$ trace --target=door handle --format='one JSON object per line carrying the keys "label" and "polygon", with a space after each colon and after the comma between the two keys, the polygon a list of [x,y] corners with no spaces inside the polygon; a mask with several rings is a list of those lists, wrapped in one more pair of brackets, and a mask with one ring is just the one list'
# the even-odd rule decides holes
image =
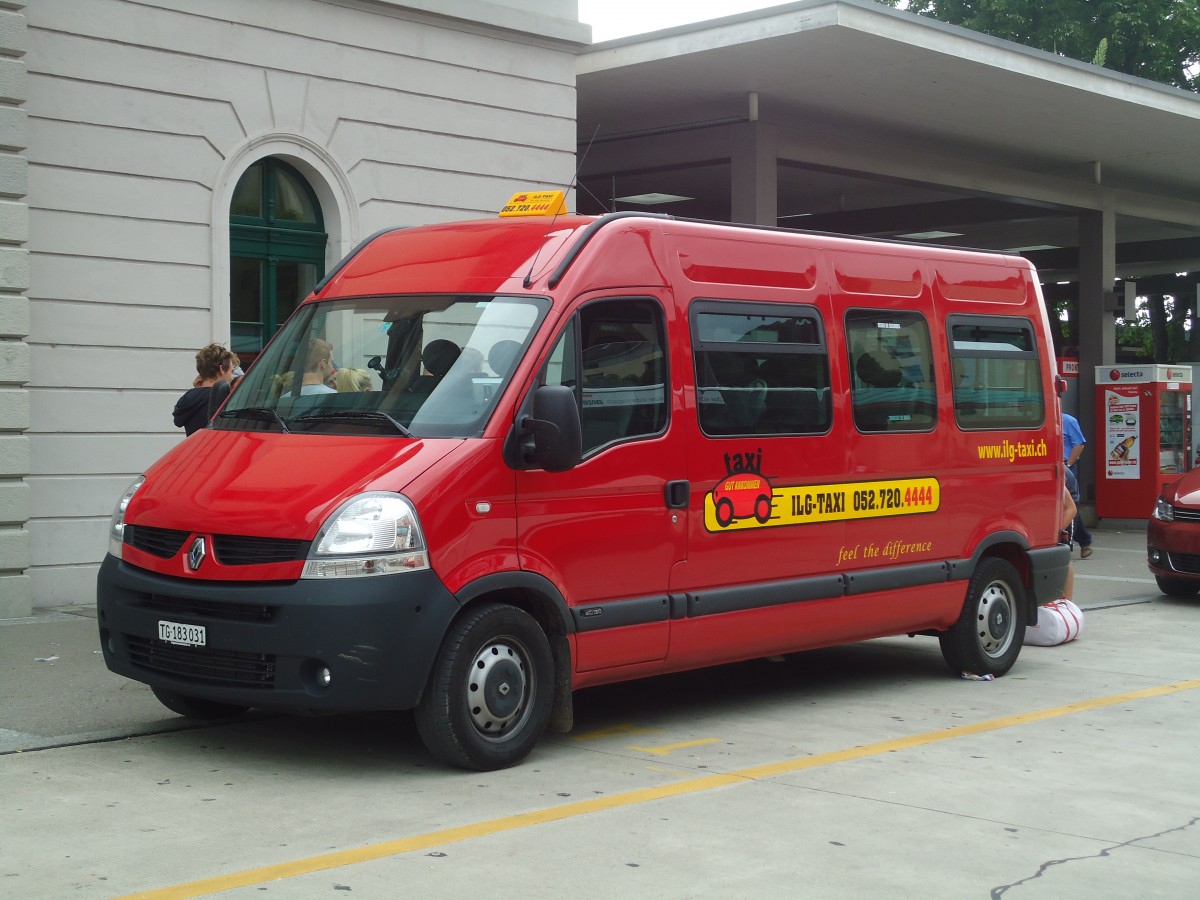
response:
{"label": "door handle", "polygon": [[690,501],[690,483],[686,480],[673,480],[668,482],[665,487],[665,501],[667,508],[678,509],[687,509]]}

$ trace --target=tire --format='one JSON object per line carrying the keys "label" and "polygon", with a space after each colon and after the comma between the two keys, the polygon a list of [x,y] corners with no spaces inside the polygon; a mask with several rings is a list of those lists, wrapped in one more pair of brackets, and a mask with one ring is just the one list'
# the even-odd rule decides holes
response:
{"label": "tire", "polygon": [[1200,581],[1189,579],[1164,576],[1155,576],[1158,587],[1162,593],[1168,596],[1178,598],[1191,598],[1200,593]]}
{"label": "tire", "polygon": [[155,687],[152,690],[156,698],[168,709],[182,716],[203,720],[228,718],[237,716],[246,712],[248,707],[193,697]]}
{"label": "tire", "polygon": [[439,652],[428,685],[413,715],[423,743],[438,760],[461,768],[486,771],[509,767],[525,758],[544,732],[552,710],[554,677],[553,660],[547,637],[537,622],[525,612],[509,605],[489,604],[469,610],[449,631]]}
{"label": "tire", "polygon": [[722,498],[715,503],[715,516],[718,523],[721,527],[726,527],[733,521],[734,515],[733,502],[727,498]]}
{"label": "tire", "polygon": [[1018,574],[1011,564],[999,558],[984,558],[980,563],[970,579],[962,612],[958,621],[952,628],[939,636],[942,653],[949,668],[956,673],[1001,676],[1009,671],[1020,653],[1024,635],[1024,613],[1026,606],[1026,591]]}

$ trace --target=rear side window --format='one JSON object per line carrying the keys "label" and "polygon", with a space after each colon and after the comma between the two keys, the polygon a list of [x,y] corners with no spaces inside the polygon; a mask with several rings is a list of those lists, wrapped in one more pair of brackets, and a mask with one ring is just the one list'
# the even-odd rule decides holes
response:
{"label": "rear side window", "polygon": [[876,309],[855,309],[847,312],[845,319],[847,348],[850,368],[853,413],[856,427],[863,433],[894,432],[923,432],[932,430],[937,424],[937,407],[929,331],[925,317],[916,312]]}
{"label": "rear side window", "polygon": [[950,316],[947,322],[954,383],[953,390],[956,422],[965,430],[1011,429],[1039,427],[1044,421],[1045,405],[1035,333],[1029,320],[1015,317]]}
{"label": "rear side window", "polygon": [[704,300],[693,303],[690,311],[696,378],[698,420],[703,433],[713,436],[795,434],[827,433],[831,420],[828,355],[822,323],[817,311],[809,307],[774,304],[770,305]]}

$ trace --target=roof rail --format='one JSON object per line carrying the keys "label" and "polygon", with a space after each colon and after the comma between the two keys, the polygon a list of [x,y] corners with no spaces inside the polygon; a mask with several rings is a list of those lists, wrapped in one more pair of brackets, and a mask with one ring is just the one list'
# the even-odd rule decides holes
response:
{"label": "roof rail", "polygon": [[630,211],[624,211],[606,214],[589,224],[582,232],[579,238],[556,268],[548,280],[548,286],[553,289],[562,280],[570,266],[584,248],[601,228],[617,219],[634,218],[672,219],[676,217],[667,214]]}

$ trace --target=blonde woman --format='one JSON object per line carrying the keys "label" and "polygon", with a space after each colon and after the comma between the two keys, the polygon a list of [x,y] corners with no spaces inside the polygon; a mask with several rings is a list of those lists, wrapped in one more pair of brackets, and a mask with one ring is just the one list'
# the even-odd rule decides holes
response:
{"label": "blonde woman", "polygon": [[370,370],[358,368],[340,368],[335,375],[335,387],[338,392],[365,392],[373,389]]}

